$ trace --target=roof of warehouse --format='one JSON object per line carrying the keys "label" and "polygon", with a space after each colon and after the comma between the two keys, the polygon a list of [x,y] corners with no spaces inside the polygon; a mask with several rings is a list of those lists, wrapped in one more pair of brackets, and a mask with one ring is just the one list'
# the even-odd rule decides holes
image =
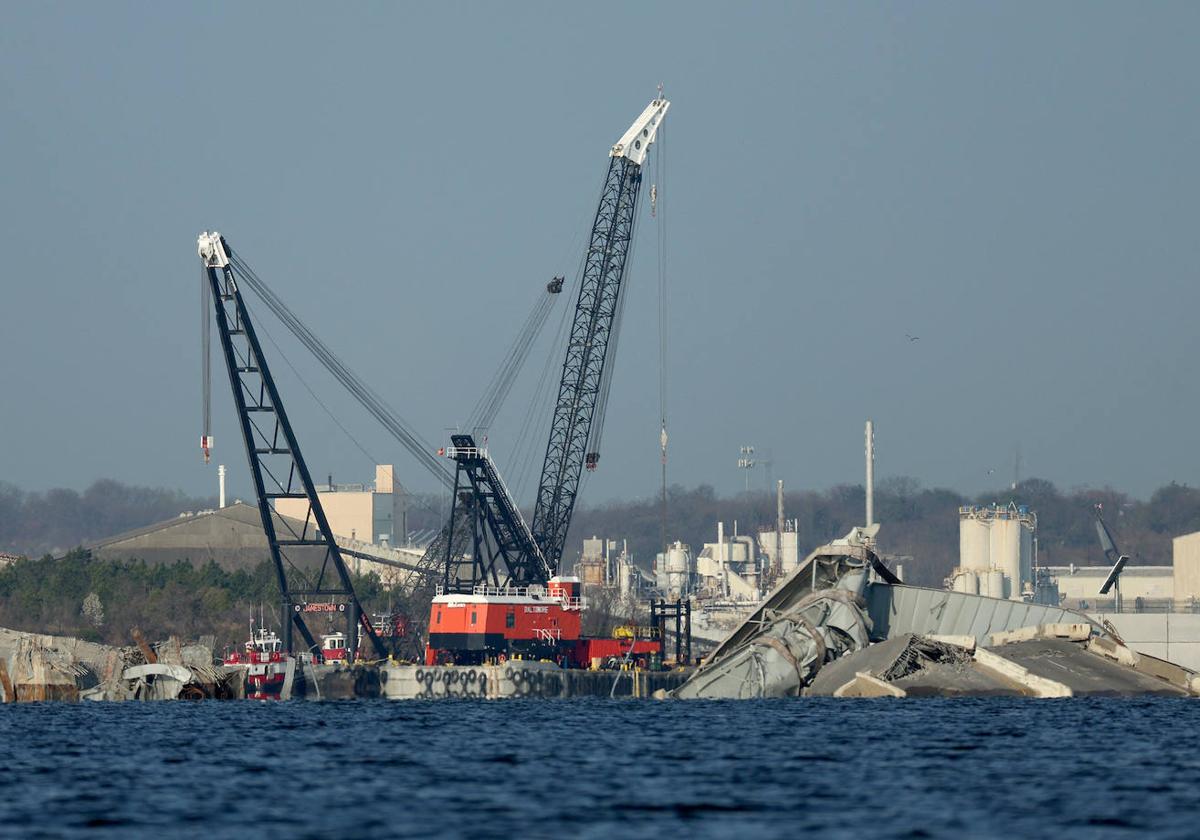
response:
{"label": "roof of warehouse", "polygon": [[[86,547],[95,549],[110,546],[142,536],[153,534],[177,527],[185,527],[204,517],[214,516],[219,517],[260,530],[262,526],[258,509],[254,506],[241,502],[237,502],[224,508],[184,513],[176,517],[124,532],[91,543]],[[276,520],[288,520],[296,527],[303,527],[303,522],[276,514]]]}
{"label": "roof of warehouse", "polygon": [[[1044,568],[1053,575],[1065,577],[1106,577],[1111,570],[1111,566],[1045,566]],[[1123,575],[1156,576],[1173,576],[1174,572],[1173,566],[1127,565],[1123,571]]]}

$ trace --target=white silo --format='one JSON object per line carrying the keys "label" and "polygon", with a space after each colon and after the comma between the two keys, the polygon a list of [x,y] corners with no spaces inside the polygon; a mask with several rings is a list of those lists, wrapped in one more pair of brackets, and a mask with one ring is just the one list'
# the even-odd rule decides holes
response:
{"label": "white silo", "polygon": [[799,565],[799,554],[798,533],[794,530],[789,531],[785,530],[782,534],[781,569],[784,575],[789,574]]}
{"label": "white silo", "polygon": [[664,563],[666,575],[666,582],[669,593],[681,596],[687,595],[690,591],[691,564],[690,559],[690,549],[682,543],[677,541],[668,549]]}
{"label": "white silo", "polygon": [[957,592],[961,592],[974,595],[979,593],[979,582],[978,577],[975,571],[961,568],[955,570],[952,575],[951,589]]}
{"label": "white silo", "polygon": [[620,595],[623,600],[628,600],[633,589],[633,580],[634,568],[632,563],[628,558],[624,551],[619,557],[617,561],[617,577]]}
{"label": "white silo", "polygon": [[1002,571],[998,569],[993,569],[980,576],[980,594],[992,598],[1002,599],[1006,597],[1006,580]]}
{"label": "white silo", "polygon": [[1036,516],[1028,507],[1011,503],[1006,506],[960,506],[960,556],[958,565],[948,582],[954,591],[969,591],[969,584],[960,574],[966,570],[974,573],[979,594],[990,597],[1023,600],[1023,596],[1033,588],[1033,551]]}
{"label": "white silo", "polygon": [[[767,557],[770,565],[777,564],[781,574],[785,576],[791,573],[799,563],[798,546],[798,535],[790,521],[785,526],[784,530],[780,533],[782,550],[776,549],[777,535],[776,530],[760,530],[758,537],[758,546]],[[735,562],[744,559],[734,554],[730,559]]]}
{"label": "white silo", "polygon": [[1019,600],[1021,588],[1021,564],[1020,560],[1021,534],[1021,523],[1007,511],[1000,509],[991,526],[990,556],[992,568],[1003,573],[1005,579],[1005,589],[1009,594],[1001,597],[1014,597]]}
{"label": "white silo", "polygon": [[959,567],[979,573],[986,572],[990,567],[989,510],[985,508],[964,507],[960,509],[960,556]]}

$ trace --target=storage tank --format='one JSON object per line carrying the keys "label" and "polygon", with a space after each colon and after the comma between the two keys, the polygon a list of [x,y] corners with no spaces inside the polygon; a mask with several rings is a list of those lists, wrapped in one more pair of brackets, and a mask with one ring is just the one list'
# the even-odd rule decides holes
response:
{"label": "storage tank", "polygon": [[617,565],[617,575],[620,594],[622,599],[628,599],[633,588],[633,566],[624,553],[618,558]]}
{"label": "storage tank", "polygon": [[799,556],[798,533],[795,531],[783,531],[782,536],[781,569],[784,575],[791,573],[799,564]]}
{"label": "storage tank", "polygon": [[1023,593],[1028,589],[1032,590],[1034,586],[1033,561],[1033,544],[1036,519],[1028,508],[1023,507],[1019,509],[1020,529],[1020,566],[1021,584],[1018,590]]}
{"label": "storage tank", "polygon": [[978,578],[975,572],[971,570],[958,568],[952,574],[952,580],[951,587],[953,591],[966,593],[974,595],[978,594],[979,583]]}
{"label": "storage tank", "polygon": [[[772,563],[778,562],[781,574],[786,575],[791,573],[799,563],[797,533],[793,530],[786,530],[782,532],[782,553],[776,551],[776,532],[772,530],[763,530],[759,532],[758,543],[763,552],[769,557]],[[730,557],[734,560],[740,559],[738,557]]]}
{"label": "storage tank", "polygon": [[[1006,506],[995,504],[988,506],[960,506],[960,557],[959,568],[976,572],[979,593],[991,597],[1021,600],[1033,594],[1033,552],[1036,516],[1027,506],[1010,503]],[[1002,577],[998,586],[992,575],[993,570]],[[951,582],[952,588],[958,587],[957,579],[952,576]]]}
{"label": "storage tank", "polygon": [[690,552],[688,547],[677,541],[668,550],[664,562],[667,589],[671,594],[686,595],[690,590]]}
{"label": "storage tank", "polygon": [[989,520],[979,515],[988,513],[987,509],[981,509],[970,507],[961,507],[960,512],[960,568],[984,573],[991,567],[990,559]]}
{"label": "storage tank", "polygon": [[1006,582],[1004,574],[1000,569],[993,569],[980,576],[981,586],[980,594],[993,598],[1002,599],[1006,597]]}
{"label": "storage tank", "polygon": [[1015,511],[1011,513],[1002,509],[997,514],[991,525],[990,555],[992,569],[1002,572],[1006,579],[1005,588],[1008,594],[993,597],[1010,597],[1020,601],[1021,585],[1021,523],[1015,516]]}

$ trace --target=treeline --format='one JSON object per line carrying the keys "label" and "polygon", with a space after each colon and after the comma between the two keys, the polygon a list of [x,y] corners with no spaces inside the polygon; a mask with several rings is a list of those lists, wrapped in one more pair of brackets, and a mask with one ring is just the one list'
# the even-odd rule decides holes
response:
{"label": "treeline", "polygon": [[[1200,529],[1200,489],[1173,483],[1156,490],[1146,502],[1109,488],[1061,491],[1045,479],[1027,479],[1016,487],[968,496],[943,488],[923,488],[912,478],[891,478],[877,485],[875,497],[875,519],[880,523],[879,546],[887,554],[912,556],[904,561],[907,581],[937,587],[958,562],[958,510],[961,505],[1026,504],[1037,513],[1039,561],[1042,565],[1099,565],[1105,562],[1096,537],[1092,510],[1100,503],[1122,550],[1145,564],[1171,564],[1171,538]],[[681,540],[698,552],[706,542],[716,542],[716,522],[723,521],[729,534],[736,523],[740,533],[756,533],[760,527],[775,528],[775,495],[761,492],[722,498],[706,485],[691,490],[676,486],[668,490],[668,540]],[[580,507],[572,525],[567,556],[570,563],[578,556],[583,539],[594,535],[627,540],[640,566],[648,568],[661,543],[661,516],[658,498]],[[823,491],[787,491],[785,498],[785,518],[797,520],[802,553],[841,536],[864,521],[865,487],[847,485]]]}
{"label": "treeline", "polygon": [[[1172,537],[1200,529],[1200,489],[1171,483],[1142,501],[1110,488],[1061,491],[1048,481],[1028,478],[1016,487],[968,496],[946,488],[924,488],[912,478],[891,478],[877,485],[875,505],[881,551],[905,556],[905,576],[910,582],[937,587],[958,560],[958,507],[968,504],[1028,504],[1038,515],[1039,560],[1043,565],[1104,564],[1095,535],[1092,509],[1100,503],[1122,549],[1143,563],[1170,564]],[[214,565],[163,567],[95,563],[75,552],[57,565],[47,560],[25,561],[0,572],[0,626],[21,626],[55,632],[78,629],[83,598],[95,591],[113,624],[95,630],[106,640],[124,639],[130,624],[149,614],[147,632],[212,632],[229,616],[239,628],[252,605],[275,603],[274,579],[266,560],[252,572],[225,573]],[[0,550],[37,557],[176,516],[181,511],[213,507],[214,500],[193,498],[177,491],[129,486],[105,479],[78,493],[67,489],[30,494],[0,482]],[[715,541],[718,520],[744,533],[775,526],[775,497],[765,491],[720,498],[709,485],[690,489],[674,486],[668,492],[668,540],[681,540],[698,552],[705,542]],[[565,566],[571,567],[585,538],[593,535],[626,540],[640,565],[648,569],[661,545],[659,498],[578,506],[567,544]],[[787,491],[785,517],[798,522],[802,552],[841,536],[863,521],[864,487],[846,484],[823,491]],[[437,528],[449,509],[445,499],[432,495],[411,498],[410,529]],[[10,616],[24,616],[18,625]]]}
{"label": "treeline", "polygon": [[215,507],[216,499],[190,497],[180,491],[127,485],[108,479],[97,481],[81,493],[70,489],[53,489],[43,493],[23,491],[11,484],[0,482],[0,551],[33,556],[49,553],[61,553],[71,548],[175,516],[184,511]]}
{"label": "treeline", "polygon": [[[150,639],[165,639],[173,634],[189,640],[205,635],[216,636],[218,653],[231,646],[240,646],[248,637],[252,616],[256,622],[262,608],[269,627],[278,628],[278,588],[272,564],[266,559],[251,570],[226,571],[212,561],[200,566],[185,562],[169,565],[149,565],[140,561],[95,560],[84,550],[74,550],[60,558],[23,559],[0,569],[0,627],[71,636],[117,646],[131,644],[130,628],[139,626]],[[353,576],[354,587],[366,610],[386,608],[388,598],[377,575]],[[310,618],[310,628],[316,633],[344,629],[342,619]]]}

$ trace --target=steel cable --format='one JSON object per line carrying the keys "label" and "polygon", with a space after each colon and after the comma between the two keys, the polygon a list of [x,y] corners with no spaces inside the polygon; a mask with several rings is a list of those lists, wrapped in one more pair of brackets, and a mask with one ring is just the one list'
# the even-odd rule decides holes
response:
{"label": "steel cable", "polygon": [[434,447],[419,436],[406,421],[321,341],[253,271],[244,261],[230,249],[230,258],[246,283],[296,337],[326,368],[336,380],[444,486],[453,486],[453,476],[445,465],[434,453]]}
{"label": "steel cable", "polygon": [[554,283],[561,284],[561,278],[556,278],[539,296],[534,306],[502,360],[488,387],[480,397],[469,416],[467,429],[486,429],[491,425],[510,392],[512,387],[548,317],[556,299],[560,295],[561,285],[556,286],[560,291],[553,291]]}

